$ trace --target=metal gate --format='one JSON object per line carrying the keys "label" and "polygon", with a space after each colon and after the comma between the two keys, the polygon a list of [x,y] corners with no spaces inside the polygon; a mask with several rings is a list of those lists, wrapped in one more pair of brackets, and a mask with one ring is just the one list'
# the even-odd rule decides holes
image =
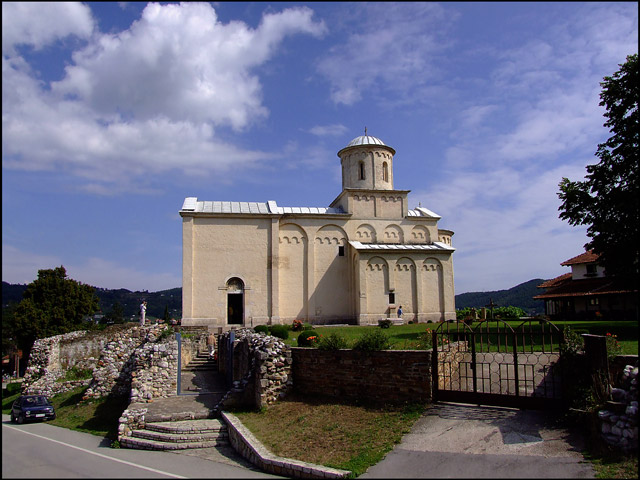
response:
{"label": "metal gate", "polygon": [[432,385],[434,400],[528,408],[560,407],[562,403],[562,388],[563,384],[562,365],[560,361],[560,344],[563,340],[562,332],[552,323],[538,319],[525,321],[516,328],[501,320],[485,320],[472,327],[461,321],[442,322],[432,333],[433,354]]}

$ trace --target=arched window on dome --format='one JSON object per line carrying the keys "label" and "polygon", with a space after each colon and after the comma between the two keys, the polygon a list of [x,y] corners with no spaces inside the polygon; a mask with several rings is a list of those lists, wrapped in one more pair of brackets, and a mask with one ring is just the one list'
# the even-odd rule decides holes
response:
{"label": "arched window on dome", "polygon": [[388,164],[389,163],[385,162],[383,164],[383,178],[384,182],[389,182],[389,173]]}
{"label": "arched window on dome", "polygon": [[360,161],[359,164],[359,178],[360,180],[364,180],[365,178],[365,165],[363,161]]}

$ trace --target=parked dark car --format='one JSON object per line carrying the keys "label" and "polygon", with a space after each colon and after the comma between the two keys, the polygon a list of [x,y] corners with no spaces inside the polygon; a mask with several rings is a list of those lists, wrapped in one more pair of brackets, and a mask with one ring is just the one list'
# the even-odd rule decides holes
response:
{"label": "parked dark car", "polygon": [[52,420],[56,418],[54,407],[44,395],[23,395],[16,399],[12,406],[11,415],[11,421],[20,424],[32,420]]}

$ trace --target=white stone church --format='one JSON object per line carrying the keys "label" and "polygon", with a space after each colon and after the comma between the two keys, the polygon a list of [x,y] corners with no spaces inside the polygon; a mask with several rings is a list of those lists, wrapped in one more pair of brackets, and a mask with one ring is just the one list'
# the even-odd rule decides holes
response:
{"label": "white stone church", "polygon": [[193,197],[186,198],[180,213],[183,220],[183,280],[182,291],[183,325],[206,325],[210,327],[253,326],[264,324],[289,324],[296,319],[315,324],[349,323],[354,324],[377,324],[380,319],[398,319],[398,308],[402,308],[401,320],[426,322],[455,319],[452,231],[438,228],[439,215],[425,208],[408,209],[408,190],[394,190],[393,171],[394,149],[365,132],[338,152],[342,168],[342,191],[328,207],[280,207],[275,201],[259,202],[204,201]]}

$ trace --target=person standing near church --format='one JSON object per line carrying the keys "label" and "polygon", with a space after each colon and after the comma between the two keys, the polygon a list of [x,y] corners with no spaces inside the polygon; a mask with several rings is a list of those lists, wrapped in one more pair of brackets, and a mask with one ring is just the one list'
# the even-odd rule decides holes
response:
{"label": "person standing near church", "polygon": [[215,358],[216,338],[214,334],[215,333],[210,333],[207,339],[207,343],[209,356],[210,360]]}
{"label": "person standing near church", "polygon": [[402,318],[403,311],[402,310],[402,305],[400,305],[398,309],[397,314],[398,318]]}
{"label": "person standing near church", "polygon": [[145,322],[146,315],[147,303],[146,301],[143,301],[140,306],[140,326],[144,326]]}

